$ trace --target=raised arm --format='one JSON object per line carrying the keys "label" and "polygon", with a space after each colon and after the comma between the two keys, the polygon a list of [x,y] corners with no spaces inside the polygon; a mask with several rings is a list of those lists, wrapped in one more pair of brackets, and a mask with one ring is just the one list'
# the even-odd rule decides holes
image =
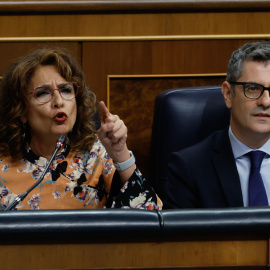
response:
{"label": "raised arm", "polygon": [[[123,121],[116,115],[111,114],[106,106],[102,100],[99,104],[99,112],[101,124],[101,128],[98,130],[98,134],[99,138],[106,149],[107,152],[114,162],[119,163],[124,165],[127,164],[132,164],[129,168],[122,171],[118,170],[123,185],[130,177],[133,173],[135,169],[135,164],[132,163],[132,159],[126,143],[128,130]],[[130,160],[130,162],[126,161]]]}

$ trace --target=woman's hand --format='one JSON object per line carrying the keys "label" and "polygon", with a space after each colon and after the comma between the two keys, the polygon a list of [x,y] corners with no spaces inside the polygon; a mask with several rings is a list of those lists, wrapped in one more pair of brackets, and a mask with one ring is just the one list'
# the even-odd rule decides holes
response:
{"label": "woman's hand", "polygon": [[99,138],[106,149],[111,158],[116,162],[123,162],[131,157],[128,151],[126,143],[127,137],[127,128],[122,120],[116,115],[111,114],[106,106],[102,100],[99,104],[99,112],[101,124],[101,128],[98,130],[98,134]]}
{"label": "woman's hand", "polygon": [[[116,115],[111,114],[106,106],[102,100],[99,104],[99,112],[101,124],[101,128],[98,131],[98,135],[100,140],[106,149],[107,152],[114,162],[121,163],[126,161],[130,158],[130,154],[127,147],[126,143],[127,137],[127,128],[122,120]],[[133,173],[135,169],[135,163],[131,167],[123,171],[119,171],[120,176],[123,184],[130,178]]]}

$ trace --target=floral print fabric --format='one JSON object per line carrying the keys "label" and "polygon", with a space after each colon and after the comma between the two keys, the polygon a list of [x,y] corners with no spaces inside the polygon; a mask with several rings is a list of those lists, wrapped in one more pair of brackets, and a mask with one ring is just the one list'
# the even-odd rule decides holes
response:
{"label": "floral print fabric", "polygon": [[[146,180],[142,176],[137,168],[133,174],[122,188],[120,178],[113,164],[104,147],[98,139],[90,151],[81,153],[71,151],[68,143],[56,157],[45,175],[43,180],[36,188],[32,190],[24,200],[16,206],[15,210],[58,209],[80,209],[87,208],[91,209],[108,207],[127,208],[154,209],[162,209],[162,203]],[[45,158],[35,155],[28,146],[26,157],[19,161],[13,161],[11,157],[5,157],[0,160],[0,202],[5,209],[18,195],[23,193],[39,180],[48,162]]]}

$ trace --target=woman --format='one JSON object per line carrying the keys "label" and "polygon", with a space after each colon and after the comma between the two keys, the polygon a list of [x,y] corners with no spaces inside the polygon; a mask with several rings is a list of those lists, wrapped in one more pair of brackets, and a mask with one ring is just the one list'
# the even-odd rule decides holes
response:
{"label": "woman", "polygon": [[162,203],[149,185],[142,177],[135,165],[135,160],[132,153],[128,149],[126,144],[127,128],[119,117],[111,114],[103,102],[98,103],[101,123],[101,127],[96,133],[92,119],[95,114],[96,102],[95,95],[86,87],[84,76],[79,66],[69,54],[60,49],[39,49],[14,63],[4,74],[0,86],[0,148],[1,160],[0,183],[1,203],[4,208],[8,207],[16,197],[24,192],[39,180],[54,151],[57,139],[63,134],[67,138],[63,147],[56,155],[43,180],[15,209],[19,210],[40,209],[72,209],[114,207],[152,209],[161,209]]}

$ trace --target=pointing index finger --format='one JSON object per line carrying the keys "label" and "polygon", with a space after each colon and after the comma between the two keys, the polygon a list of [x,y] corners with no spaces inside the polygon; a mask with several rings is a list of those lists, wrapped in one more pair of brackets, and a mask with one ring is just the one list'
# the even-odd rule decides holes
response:
{"label": "pointing index finger", "polygon": [[100,101],[99,104],[99,111],[100,121],[105,123],[106,121],[106,117],[107,119],[110,115],[110,113],[108,109],[103,101]]}

